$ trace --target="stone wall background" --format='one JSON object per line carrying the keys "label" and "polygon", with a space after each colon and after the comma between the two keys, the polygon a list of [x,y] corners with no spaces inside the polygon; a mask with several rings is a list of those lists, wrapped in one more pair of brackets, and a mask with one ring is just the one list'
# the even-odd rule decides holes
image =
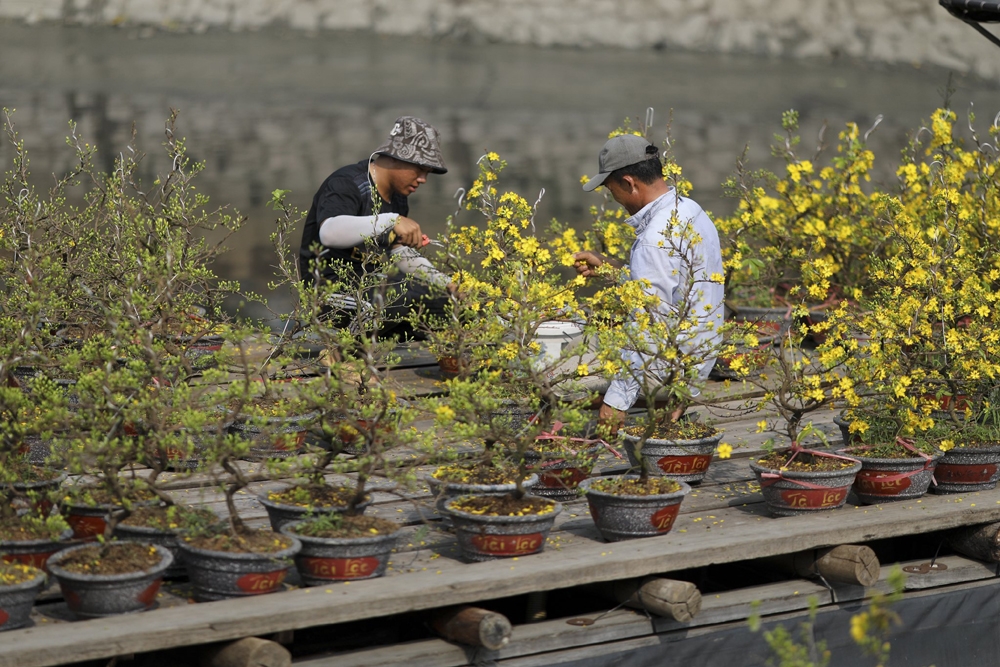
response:
{"label": "stone wall background", "polygon": [[929,0],[0,0],[0,16],[28,21],[59,20],[89,24],[127,24],[161,26],[171,29],[203,30],[211,27],[245,30],[279,23],[303,30],[364,30],[386,35],[447,36],[545,46],[651,48],[679,49],[719,53],[747,53],[789,57],[843,56],[881,62],[938,65],[992,79],[1000,78],[1000,54],[995,46]]}

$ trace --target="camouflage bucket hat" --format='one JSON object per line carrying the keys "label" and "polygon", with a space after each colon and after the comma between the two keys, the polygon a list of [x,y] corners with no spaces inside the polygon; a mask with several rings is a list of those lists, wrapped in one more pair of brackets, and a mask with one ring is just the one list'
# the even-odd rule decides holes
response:
{"label": "camouflage bucket hat", "polygon": [[433,173],[442,174],[447,172],[440,149],[439,134],[435,128],[417,117],[404,116],[397,118],[388,139],[373,152],[427,168]]}

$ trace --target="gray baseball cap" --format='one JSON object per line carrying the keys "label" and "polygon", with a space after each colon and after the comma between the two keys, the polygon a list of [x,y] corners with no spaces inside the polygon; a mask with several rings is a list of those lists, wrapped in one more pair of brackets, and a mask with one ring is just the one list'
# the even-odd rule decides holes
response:
{"label": "gray baseball cap", "polygon": [[432,126],[421,119],[411,116],[401,116],[396,120],[388,138],[382,145],[375,149],[374,153],[388,156],[429,169],[432,173],[443,174],[447,172],[441,151],[438,131]]}
{"label": "gray baseball cap", "polygon": [[659,155],[659,151],[656,147],[643,137],[631,134],[623,134],[610,139],[606,142],[599,154],[599,173],[582,186],[584,191],[592,191],[601,186],[609,174],[615,170],[645,161]]}

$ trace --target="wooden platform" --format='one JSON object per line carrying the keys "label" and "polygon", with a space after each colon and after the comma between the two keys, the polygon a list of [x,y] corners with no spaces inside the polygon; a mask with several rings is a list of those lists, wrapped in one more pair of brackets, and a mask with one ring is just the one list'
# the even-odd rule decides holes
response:
{"label": "wooden platform", "polygon": [[[437,527],[439,522],[427,489],[401,497],[385,485],[367,512],[406,523],[404,537],[385,578],[286,591],[250,599],[190,605],[185,584],[168,584],[159,599],[159,609],[133,616],[74,622],[52,588],[34,610],[35,627],[0,634],[0,667],[41,667],[383,617],[465,603],[476,603],[519,595],[778,555],[813,548],[927,533],[970,524],[1000,521],[1000,490],[956,496],[928,496],[916,501],[867,507],[849,503],[845,508],[816,515],[775,519],[768,516],[745,457],[760,451],[765,436],[756,432],[757,416],[723,415],[719,426],[725,430],[724,440],[735,446],[734,459],[713,462],[707,479],[686,498],[670,535],[610,544],[600,539],[584,500],[565,503],[543,554],[470,565],[460,560],[453,535]],[[593,628],[518,629],[510,646],[491,659],[525,656],[535,641],[570,646],[596,642],[600,637],[652,637],[669,629],[669,622],[622,610]],[[763,600],[765,614],[801,609],[808,594],[832,595],[830,590],[805,580],[792,584],[794,595],[783,585],[724,593],[725,597],[709,598],[693,626],[745,618],[751,600]],[[438,640],[407,649],[406,665],[467,665],[467,651]],[[206,477],[179,477],[173,485],[176,499],[225,512],[221,496]],[[266,525],[266,515],[255,495],[281,482],[256,483],[237,496],[240,515],[257,525]],[[957,561],[950,577],[984,578],[996,576],[995,566]],[[370,649],[368,658],[320,658],[302,663],[313,667],[388,663],[373,661],[382,649]],[[833,444],[840,440],[829,411],[816,418]],[[597,470],[604,475],[622,470],[623,462],[605,453]],[[872,591],[835,591],[839,599],[861,599]],[[719,401],[739,401],[738,392],[720,386]],[[708,421],[710,408],[700,408]],[[527,661],[509,664],[543,664]]]}

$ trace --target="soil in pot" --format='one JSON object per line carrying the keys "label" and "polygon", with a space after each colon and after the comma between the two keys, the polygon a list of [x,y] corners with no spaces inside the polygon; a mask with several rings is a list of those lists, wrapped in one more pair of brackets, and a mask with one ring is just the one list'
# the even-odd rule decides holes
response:
{"label": "soil in pot", "polygon": [[[676,480],[691,483],[700,483],[704,478],[714,457],[715,449],[722,437],[722,433],[713,427],[694,420],[682,420],[657,426],[652,434],[643,445],[642,454],[650,474],[668,476]],[[624,429],[625,450],[633,467],[637,468],[641,465],[635,455],[635,447],[644,431],[644,426],[638,425]]]}
{"label": "soil in pot", "polygon": [[528,496],[519,498],[510,494],[499,496],[461,496],[448,501],[445,506],[455,525],[457,539],[464,557],[471,561],[481,561],[539,553],[544,549],[545,541],[554,522],[562,507],[558,502],[544,498]]}
{"label": "soil in pot", "polygon": [[[433,494],[437,497],[436,508],[442,517],[445,528],[451,526],[446,505],[450,499],[464,495],[503,495],[515,492],[517,488],[516,480],[519,474],[516,466],[508,462],[497,462],[470,461],[454,463],[439,467],[427,480]],[[524,490],[532,490],[537,487],[539,476],[533,473],[521,483]]]}
{"label": "soil in pot", "polygon": [[941,452],[931,453],[922,451],[904,440],[905,444],[889,443],[877,445],[854,445],[837,452],[861,461],[863,467],[856,475],[853,490],[862,503],[873,504],[918,498],[926,493],[932,481],[937,463],[942,456]]}
{"label": "soil in pot", "polygon": [[777,451],[759,459],[750,461],[751,468],[757,476],[768,509],[774,516],[788,516],[835,509],[844,505],[857,473],[861,468],[861,462],[848,457],[811,450],[793,448],[789,450]]}
{"label": "soil in pot", "polygon": [[117,525],[114,532],[116,538],[161,546],[169,550],[174,557],[174,561],[164,574],[165,577],[177,577],[186,575],[186,571],[179,552],[178,541],[178,533],[193,527],[209,526],[218,522],[220,518],[213,512],[205,508],[170,506],[137,507],[131,514]]}
{"label": "soil in pot", "polygon": [[[264,493],[257,497],[268,512],[268,516],[273,530],[278,532],[285,524],[303,520],[307,515],[341,513],[348,511],[356,493],[355,487],[344,487],[305,485],[296,485],[279,490]],[[371,503],[370,496],[366,495],[363,501],[356,506],[356,511],[361,512]]]}
{"label": "soil in pot", "polygon": [[85,618],[102,617],[144,611],[154,607],[164,573],[174,560],[168,549],[155,545],[126,541],[103,544],[85,544],[63,550],[50,559],[48,567],[59,583],[68,607],[76,615]]}
{"label": "soil in pot", "polygon": [[376,517],[334,515],[286,525],[282,530],[284,534],[296,536],[302,543],[302,549],[295,557],[295,563],[303,584],[307,586],[321,585],[333,581],[342,581],[380,577],[384,574],[392,551],[398,539],[399,525]]}
{"label": "soil in pot", "polygon": [[27,564],[0,562],[0,632],[25,626],[29,623],[31,611],[35,600],[46,584],[46,574],[40,569]]}
{"label": "soil in pot", "polygon": [[193,585],[196,599],[200,601],[208,601],[265,594],[280,590],[288,572],[293,563],[292,558],[301,548],[301,543],[294,537],[264,530],[245,530],[236,535],[228,532],[209,535],[183,536],[179,543],[190,581]]}
{"label": "soil in pot", "polygon": [[665,534],[671,530],[678,514],[682,500],[692,490],[686,483],[664,477],[653,477],[643,480],[638,476],[631,476],[592,478],[584,481],[581,485],[586,494],[592,517],[603,537],[609,541],[655,536]]}
{"label": "soil in pot", "polygon": [[49,513],[54,505],[51,497],[60,486],[67,476],[66,472],[51,469],[43,466],[29,465],[26,460],[15,463],[11,469],[5,471],[5,476],[9,479],[17,479],[17,482],[0,482],[0,495],[19,510],[31,510],[38,515],[45,515]]}

